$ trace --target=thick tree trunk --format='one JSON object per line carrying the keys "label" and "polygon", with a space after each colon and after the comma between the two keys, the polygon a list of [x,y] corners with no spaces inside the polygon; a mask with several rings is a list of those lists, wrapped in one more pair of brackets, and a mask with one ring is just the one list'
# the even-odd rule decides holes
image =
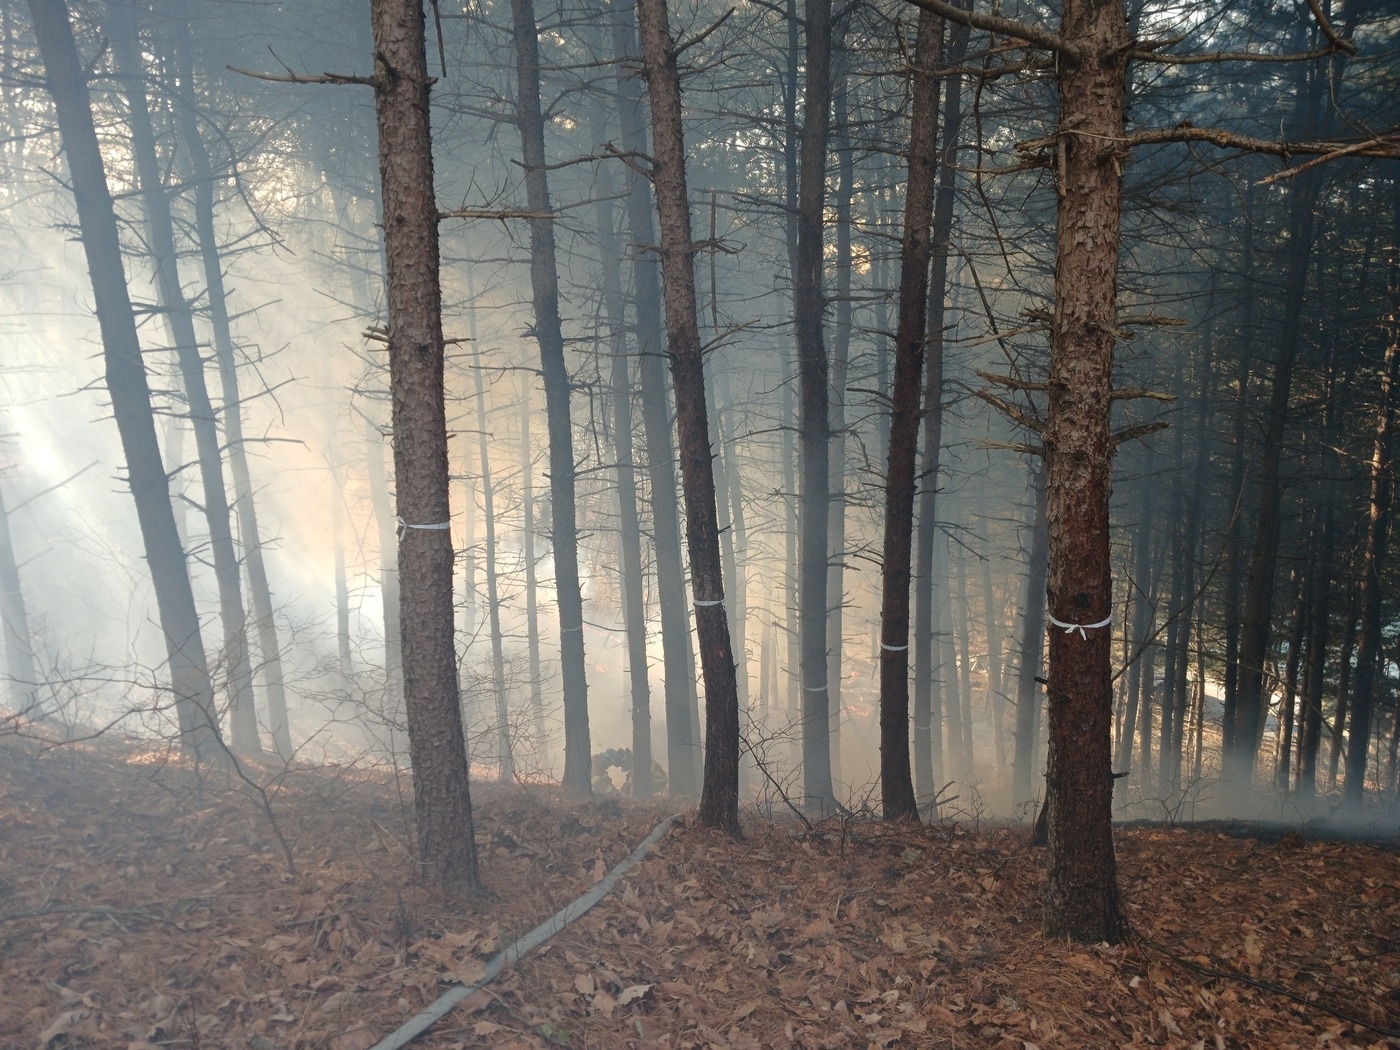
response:
{"label": "thick tree trunk", "polygon": [[717,518],[695,290],[694,259],[686,179],[679,76],[664,0],[638,0],[637,10],[653,123],[653,181],[657,202],[668,349],[676,401],[689,559],[706,702],[706,746],[699,820],[737,836],[739,735],[737,684],[731,641],[724,607]]}
{"label": "thick tree trunk", "polygon": [[105,374],[153,584],[165,643],[182,744],[197,760],[217,757],[222,747],[218,734],[213,697],[187,566],[171,507],[168,482],[157,441],[149,388],[124,273],[115,215],[94,127],[85,79],[64,0],[30,0],[29,7],[67,159],[104,350]]}
{"label": "thick tree trunk", "polygon": [[[916,463],[927,328],[928,280],[937,159],[938,95],[935,76],[943,29],[942,18],[920,10],[912,71],[912,109],[907,186],[901,248],[901,273],[884,501],[880,662],[880,763],[883,810],[885,819],[918,820],[918,805],[911,776],[909,737],[909,597]],[[937,477],[926,476],[926,491],[932,492]],[[921,713],[927,726],[928,711],[916,711],[916,726]],[[920,625],[929,624],[921,608]],[[924,790],[932,788],[930,771]]]}
{"label": "thick tree trunk", "polygon": [[529,220],[531,234],[530,271],[535,321],[534,333],[539,345],[546,398],[549,440],[552,541],[560,635],[565,741],[564,787],[581,795],[591,795],[591,760],[587,688],[577,544],[575,479],[569,380],[560,321],[557,265],[553,219],[544,217],[551,214],[544,145],[544,126],[540,103],[539,44],[532,0],[512,0],[511,7],[517,58],[517,122],[520,129],[528,209],[536,217]]}
{"label": "thick tree trunk", "polygon": [[253,612],[270,736],[278,756],[287,762],[293,755],[280,646],[257,517],[254,493],[242,431],[242,401],[220,252],[215,228],[214,171],[200,131],[194,82],[189,20],[178,17],[175,47],[181,102],[179,109],[183,142],[190,158],[195,192],[195,219],[215,354],[221,381],[222,406],[221,414],[234,493],[234,507]]}
{"label": "thick tree trunk", "polygon": [[[686,600],[677,499],[676,462],[666,371],[657,262],[652,249],[656,243],[649,181],[630,171],[627,199],[628,228],[635,246],[632,268],[634,288],[642,410],[661,621],[669,788],[672,795],[688,799],[700,795],[701,754],[689,612]],[[618,94],[624,149],[643,154],[650,154],[640,81],[625,70],[618,78]],[[612,0],[614,48],[619,57],[637,55],[632,9],[624,0]]]}
{"label": "thick tree trunk", "polygon": [[428,883],[445,892],[477,892],[481,889],[472,819],[467,758],[459,700],[454,641],[453,556],[449,519],[449,477],[444,397],[438,217],[434,193],[428,77],[421,0],[371,0],[371,16],[375,53],[374,83],[387,267],[388,342],[393,422],[404,687],[417,823],[418,865]]}
{"label": "thick tree trunk", "polygon": [[798,236],[797,265],[794,274],[794,328],[798,365],[801,490],[800,495],[799,634],[802,701],[803,805],[812,812],[826,814],[834,808],[829,733],[830,702],[827,678],[827,639],[829,544],[829,465],[830,461],[829,364],[823,334],[824,213],[831,82],[831,0],[804,0],[806,40],[803,120],[796,223]]}
{"label": "thick tree trunk", "polygon": [[125,79],[132,150],[142,201],[159,302],[174,343],[189,416],[196,441],[204,514],[208,526],[223,636],[222,663],[225,669],[230,708],[230,740],[235,753],[261,754],[238,560],[233,542],[231,517],[223,475],[223,457],[214,410],[209,396],[191,308],[182,291],[169,198],[164,185],[147,100],[135,13],[130,3],[123,0],[110,6],[109,34],[119,74]]}
{"label": "thick tree trunk", "polygon": [[1046,459],[1048,546],[1048,608],[1054,624],[1049,643],[1048,870],[1045,919],[1046,934],[1090,942],[1118,940],[1123,935],[1111,827],[1111,562],[1109,538],[1111,444],[1110,417],[1123,156],[1104,144],[1120,141],[1124,131],[1124,85],[1130,44],[1122,4],[1064,0],[1061,35],[1079,56],[1060,55],[1058,66],[1061,123],[1055,139],[1059,165],[1054,312],[1047,416],[1043,436]]}

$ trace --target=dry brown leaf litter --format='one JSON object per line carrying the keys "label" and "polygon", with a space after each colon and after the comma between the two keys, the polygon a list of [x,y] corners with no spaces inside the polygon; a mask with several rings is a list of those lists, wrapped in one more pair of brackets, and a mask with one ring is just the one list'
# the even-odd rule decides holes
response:
{"label": "dry brown leaf litter", "polygon": [[[0,1048],[180,1046],[365,1050],[456,981],[475,980],[488,957],[582,893],[633,848],[666,812],[661,806],[570,803],[545,790],[474,785],[486,900],[446,902],[412,884],[407,807],[396,786],[346,771],[312,769],[264,779],[298,867],[290,874],[266,819],[241,789],[219,776],[199,782],[184,768],[110,744],[46,752],[0,741]],[[1046,941],[1039,932],[1044,853],[1027,847],[1024,832],[832,821],[815,827],[750,818],[743,843],[692,827],[675,830],[593,911],[460,1006],[415,1044],[425,1047],[574,1048],[1061,1047],[1399,1047],[1399,1043],[1262,988],[1191,972],[1146,945],[1084,947]],[[1273,844],[1197,830],[1128,828],[1117,833],[1126,911],[1137,931],[1203,969],[1228,970],[1325,1001],[1383,1028],[1400,1029],[1400,860],[1370,846],[1289,840]]]}

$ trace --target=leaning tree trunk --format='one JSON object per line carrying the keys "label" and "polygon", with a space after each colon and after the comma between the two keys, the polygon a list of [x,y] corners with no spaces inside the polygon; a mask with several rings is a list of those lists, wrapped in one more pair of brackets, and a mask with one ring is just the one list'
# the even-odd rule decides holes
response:
{"label": "leaning tree trunk", "polygon": [[675,394],[687,528],[687,540],[706,699],[706,746],[699,821],[738,835],[739,722],[735,665],[724,605],[714,479],[710,449],[698,320],[676,52],[669,31],[665,0],[638,0],[637,11],[653,122],[653,177],[661,238],[660,248],[671,373]]}
{"label": "leaning tree trunk", "polygon": [[829,464],[830,460],[829,369],[822,328],[825,301],[823,289],[823,234],[831,78],[831,0],[804,0],[806,39],[804,109],[796,222],[798,235],[797,264],[794,273],[794,327],[798,364],[801,494],[800,498],[799,631],[804,806],[814,812],[827,813],[834,807],[829,731],[830,703],[827,679],[827,588],[829,553]]}
{"label": "leaning tree trunk", "polygon": [[1042,437],[1046,456],[1048,547],[1048,606],[1054,629],[1049,642],[1048,879],[1044,917],[1047,934],[1091,942],[1116,941],[1123,935],[1111,826],[1111,558],[1109,542],[1109,505],[1113,443],[1110,428],[1123,155],[1103,145],[1121,140],[1124,132],[1124,83],[1131,44],[1121,3],[1064,0],[1061,37],[1079,56],[1062,56],[1058,66],[1061,121],[1055,144],[1059,157],[1055,284],[1047,416]]}
{"label": "leaning tree trunk", "polygon": [[544,126],[540,103],[539,43],[532,0],[512,0],[511,6],[517,55],[517,122],[520,129],[531,241],[530,268],[536,335],[539,344],[546,397],[549,444],[552,539],[561,652],[565,744],[563,787],[582,795],[591,795],[591,759],[581,593],[578,567],[575,478],[569,380],[560,321],[556,247],[545,163]]}
{"label": "leaning tree trunk", "polygon": [[261,750],[254,699],[238,558],[233,542],[231,517],[223,474],[223,458],[217,423],[205,380],[204,365],[196,337],[191,307],[182,290],[170,205],[163,180],[147,101],[135,13],[129,1],[115,4],[118,19],[108,26],[118,72],[125,79],[132,150],[141,195],[159,303],[172,337],[197,450],[204,514],[208,529],[223,632],[222,662],[226,668],[232,748],[238,754],[259,754]]}
{"label": "leaning tree trunk", "polygon": [[174,46],[179,76],[181,131],[190,160],[195,194],[195,223],[205,283],[213,345],[220,376],[223,406],[221,413],[234,492],[234,506],[256,630],[269,729],[277,755],[287,762],[293,755],[281,655],[247,455],[242,434],[242,401],[220,253],[215,229],[214,172],[200,131],[194,85],[189,22],[183,15],[183,2]]}
{"label": "leaning tree trunk", "polygon": [[[665,364],[657,263],[650,248],[656,243],[650,183],[636,172],[628,172],[627,223],[635,248],[632,267],[638,344],[642,418],[651,502],[652,524],[661,625],[669,791],[676,797],[694,797],[699,794],[701,760],[689,614],[686,606],[680,523],[676,499],[675,455]],[[635,153],[649,154],[641,85],[625,68],[618,75],[618,102],[624,149]],[[612,0],[614,49],[618,57],[637,55],[633,14],[623,0]]]}
{"label": "leaning tree trunk", "polygon": [[431,78],[427,74],[422,0],[371,0],[371,15],[375,53],[374,84],[387,268],[388,339],[399,537],[398,548],[404,687],[417,823],[418,865],[427,882],[441,890],[477,892],[481,887],[474,834],[454,646],[453,554],[449,521],[449,479],[443,372],[439,241],[429,123]]}
{"label": "leaning tree trunk", "polygon": [[880,763],[883,810],[885,819],[918,820],[918,805],[911,776],[909,737],[909,600],[916,458],[921,410],[920,399],[925,356],[931,224],[936,183],[938,115],[936,69],[943,28],[942,18],[921,10],[914,53],[908,178],[901,248],[901,275],[885,488],[880,657]]}
{"label": "leaning tree trunk", "polygon": [[103,346],[105,375],[156,598],[159,620],[165,643],[182,745],[195,759],[217,757],[221,748],[215,716],[214,701],[188,570],[171,506],[168,479],[157,441],[149,387],[123,268],[116,218],[93,122],[85,76],[63,0],[30,0],[29,7],[67,158],[83,246],[89,270]]}

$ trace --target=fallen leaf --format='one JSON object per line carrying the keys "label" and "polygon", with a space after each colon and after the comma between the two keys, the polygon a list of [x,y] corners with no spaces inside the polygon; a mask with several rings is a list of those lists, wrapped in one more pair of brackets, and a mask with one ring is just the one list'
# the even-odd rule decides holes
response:
{"label": "fallen leaf", "polygon": [[653,983],[632,985],[623,989],[617,997],[618,1006],[626,1006],[643,999],[653,990]]}

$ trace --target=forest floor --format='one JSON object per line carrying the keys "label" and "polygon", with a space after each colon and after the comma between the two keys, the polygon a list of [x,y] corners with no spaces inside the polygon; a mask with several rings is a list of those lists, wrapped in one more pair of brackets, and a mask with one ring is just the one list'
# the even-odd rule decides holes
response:
{"label": "forest floor", "polygon": [[[861,818],[814,825],[747,815],[740,843],[682,821],[594,909],[457,1006],[413,1047],[770,1048],[1400,1047],[1400,971],[1400,858],[1374,845],[1231,837],[1210,830],[1133,827],[1115,833],[1125,909],[1137,936],[1122,946],[1078,946],[1041,936],[1044,851],[1029,847],[1025,830],[949,824],[900,828]],[[196,776],[158,754],[107,741],[46,751],[12,738],[0,741],[0,1048],[152,1047],[365,1050],[456,982],[477,979],[487,958],[592,887],[669,813],[661,806],[567,802],[545,788],[473,786],[486,897],[446,901],[413,884],[407,798],[388,783],[345,769],[259,770],[276,827],[257,794],[234,778]]]}

